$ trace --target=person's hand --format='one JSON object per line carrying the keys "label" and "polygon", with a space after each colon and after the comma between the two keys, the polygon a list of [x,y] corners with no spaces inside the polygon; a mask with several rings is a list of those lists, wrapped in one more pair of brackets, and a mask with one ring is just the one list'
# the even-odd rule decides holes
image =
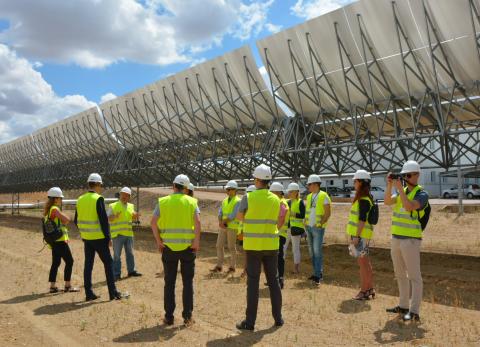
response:
{"label": "person's hand", "polygon": [[191,248],[194,252],[198,252],[200,248],[200,240],[197,238],[195,238],[192,243]]}
{"label": "person's hand", "polygon": [[221,229],[225,229],[226,228],[223,222],[224,221],[219,221],[219,228]]}
{"label": "person's hand", "polygon": [[165,248],[165,246],[162,241],[163,240],[159,240],[157,243],[157,247],[159,252],[162,253],[164,248]]}
{"label": "person's hand", "polygon": [[360,238],[358,237],[353,237],[352,242],[352,244],[356,247],[357,247],[360,241]]}
{"label": "person's hand", "polygon": [[113,245],[113,243],[111,239],[109,241],[109,247],[112,247]]}
{"label": "person's hand", "polygon": [[403,188],[402,181],[400,179],[396,179],[398,180],[395,180],[395,187],[398,193],[399,192],[403,190]]}

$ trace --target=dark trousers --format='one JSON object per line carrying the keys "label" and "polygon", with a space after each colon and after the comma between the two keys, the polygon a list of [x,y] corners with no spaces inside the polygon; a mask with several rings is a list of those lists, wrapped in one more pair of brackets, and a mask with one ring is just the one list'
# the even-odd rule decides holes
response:
{"label": "dark trousers", "polygon": [[86,297],[93,296],[92,283],[92,272],[96,253],[98,254],[104,266],[106,279],[110,298],[111,300],[116,295],[117,291],[115,284],[112,263],[112,258],[110,253],[108,240],[104,239],[97,240],[84,240],[84,253],[85,257],[84,270],[84,284]]}
{"label": "dark trousers", "polygon": [[175,302],[175,289],[178,265],[179,261],[181,271],[183,286],[182,298],[183,302],[183,308],[182,317],[189,320],[192,316],[193,308],[193,283],[196,253],[189,248],[182,251],[173,251],[166,246],[163,251],[162,255],[162,259],[164,270],[164,302],[165,318],[169,319],[173,319],[176,305]]}
{"label": "dark trousers", "polygon": [[61,259],[63,259],[65,263],[64,274],[64,281],[70,281],[71,279],[72,270],[74,261],[69,247],[67,243],[62,241],[63,242],[54,242],[52,246],[52,262],[49,275],[49,282],[56,282],[56,280],[58,269],[61,263]]}
{"label": "dark trousers", "polygon": [[282,295],[277,275],[278,267],[278,251],[256,251],[246,250],[247,272],[247,298],[246,321],[249,326],[254,326],[256,320],[259,296],[259,284],[262,262],[264,269],[268,286],[269,287],[273,318],[277,322],[281,321],[282,317],[281,311],[282,303]]}
{"label": "dark trousers", "polygon": [[284,246],[286,242],[286,238],[282,236],[280,236],[279,239],[279,243],[278,262],[278,272],[279,278],[283,278],[284,276],[285,263],[284,254]]}

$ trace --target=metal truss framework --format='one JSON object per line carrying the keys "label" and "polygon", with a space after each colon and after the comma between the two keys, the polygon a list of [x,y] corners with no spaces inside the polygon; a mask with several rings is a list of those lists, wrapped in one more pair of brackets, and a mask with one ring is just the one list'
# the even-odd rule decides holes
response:
{"label": "metal truss framework", "polygon": [[[149,186],[170,183],[175,175],[182,172],[190,176],[193,182],[202,184],[230,179],[249,179],[254,167],[262,162],[271,165],[276,176],[299,178],[310,173],[341,174],[364,168],[374,172],[401,166],[406,159],[416,159],[425,167],[448,169],[457,166],[479,166],[480,159],[480,6],[477,0],[463,0],[456,14],[468,21],[469,31],[451,38],[440,24],[434,2],[446,4],[446,0],[412,0],[414,17],[421,40],[412,35],[411,20],[404,17],[407,1],[365,0],[259,42],[259,47],[270,81],[269,88],[265,85],[249,49],[245,47],[100,105],[101,114],[93,108],[29,135],[0,146],[0,192],[15,192],[45,190],[54,185],[64,188],[83,187],[89,172],[101,172],[107,186]],[[366,10],[380,6],[389,10],[380,25],[389,27],[394,53],[375,43],[380,37]],[[464,63],[455,52],[457,42],[464,46],[468,38],[468,62],[474,62],[477,75],[463,72]],[[329,49],[325,49],[325,40],[317,34],[326,28],[330,34]],[[294,116],[286,116],[282,110],[284,104],[292,111]]]}

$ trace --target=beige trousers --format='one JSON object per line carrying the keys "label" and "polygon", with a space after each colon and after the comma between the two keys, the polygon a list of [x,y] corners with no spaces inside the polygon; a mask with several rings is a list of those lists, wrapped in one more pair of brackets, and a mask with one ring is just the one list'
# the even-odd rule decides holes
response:
{"label": "beige trousers", "polygon": [[420,305],[422,300],[423,286],[423,281],[421,276],[420,261],[420,256],[421,240],[415,239],[402,239],[392,238],[391,245],[391,255],[396,279],[397,279],[399,290],[399,306],[403,308],[408,308],[411,312],[419,314]]}
{"label": "beige trousers", "polygon": [[231,255],[230,260],[230,267],[235,269],[236,265],[236,244],[237,232],[236,230],[227,228],[228,229],[220,229],[218,234],[216,247],[217,249],[217,266],[222,268],[224,260],[224,250],[225,242],[227,241],[229,251]]}

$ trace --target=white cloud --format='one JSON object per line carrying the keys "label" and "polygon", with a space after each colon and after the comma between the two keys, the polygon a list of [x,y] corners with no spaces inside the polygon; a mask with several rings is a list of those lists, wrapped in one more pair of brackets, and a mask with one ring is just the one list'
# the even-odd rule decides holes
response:
{"label": "white cloud", "polygon": [[268,11],[274,1],[232,0],[147,0],[142,2],[134,0],[85,0],[81,1],[69,0],[28,0],[22,1],[0,0],[0,12],[11,24],[8,29],[0,33],[0,42],[6,43],[21,55],[35,61],[61,63],[72,63],[89,68],[101,68],[116,62],[131,61],[142,63],[165,65],[176,63],[188,63],[195,59],[195,54],[220,43],[226,34],[245,41],[266,27]]}
{"label": "white cloud", "polygon": [[350,3],[355,0],[297,0],[294,6],[290,7],[293,14],[301,18],[310,19],[319,16],[337,9]]}
{"label": "white cloud", "polygon": [[40,73],[34,69],[34,65],[25,59],[20,57],[6,45],[0,44],[0,142],[5,142],[17,137],[33,132],[37,129],[93,106],[96,104],[88,100],[82,95],[69,95],[62,97],[56,95],[51,86],[45,81]]}
{"label": "white cloud", "polygon": [[114,99],[118,97],[114,94],[110,92],[106,94],[101,97],[100,103],[103,103]]}
{"label": "white cloud", "polygon": [[276,25],[271,23],[267,23],[265,26],[266,29],[271,33],[276,33],[282,30],[282,26],[280,25]]}

